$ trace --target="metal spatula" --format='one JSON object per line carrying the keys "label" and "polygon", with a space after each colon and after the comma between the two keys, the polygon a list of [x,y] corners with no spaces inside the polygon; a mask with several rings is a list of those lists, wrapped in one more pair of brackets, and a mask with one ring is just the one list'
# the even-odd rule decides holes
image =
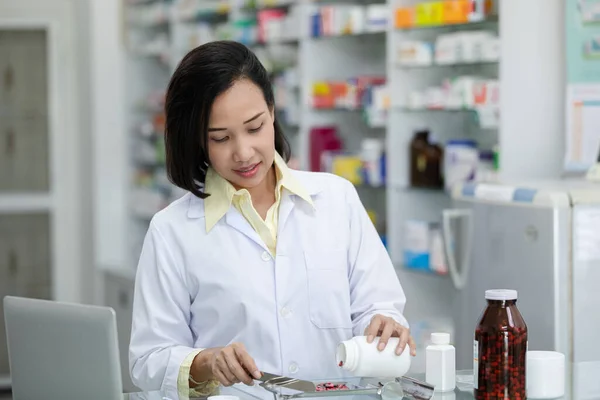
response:
{"label": "metal spatula", "polygon": [[256,380],[262,381],[261,386],[265,385],[281,387],[304,392],[316,392],[316,386],[313,382],[282,376],[264,372],[262,372],[262,377]]}

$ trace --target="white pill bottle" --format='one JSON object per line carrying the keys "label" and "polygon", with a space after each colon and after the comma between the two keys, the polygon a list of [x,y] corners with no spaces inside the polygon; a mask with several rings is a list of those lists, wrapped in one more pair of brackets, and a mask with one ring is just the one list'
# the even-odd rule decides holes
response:
{"label": "white pill bottle", "polygon": [[353,375],[359,377],[377,377],[381,378],[402,377],[409,371],[411,363],[410,349],[407,345],[401,355],[396,355],[395,351],[399,342],[399,338],[390,338],[386,347],[382,352],[378,350],[379,337],[375,338],[372,343],[367,343],[367,336],[356,336],[349,340],[343,342],[338,345],[336,356],[336,360],[339,366]]}

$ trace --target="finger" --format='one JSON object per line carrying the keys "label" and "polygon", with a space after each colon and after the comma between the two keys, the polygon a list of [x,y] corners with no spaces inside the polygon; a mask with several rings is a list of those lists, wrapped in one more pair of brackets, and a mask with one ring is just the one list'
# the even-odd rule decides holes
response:
{"label": "finger", "polygon": [[367,341],[368,343],[372,343],[375,337],[376,337],[380,330],[382,323],[383,322],[381,317],[377,315],[371,320],[371,321],[369,325],[366,330],[365,334],[367,337]]}
{"label": "finger", "polygon": [[213,374],[217,381],[218,381],[224,386],[232,386],[233,382],[230,382],[221,371],[220,369],[217,369],[213,371]]}
{"label": "finger", "polygon": [[238,358],[236,351],[234,350],[226,355],[226,359],[229,369],[235,376],[238,382],[242,382],[247,385],[251,386],[253,383],[253,379],[244,369]]}
{"label": "finger", "polygon": [[260,379],[262,375],[259,369],[256,365],[254,360],[243,347],[241,348],[234,348],[238,359],[245,371],[251,375],[255,379]]}
{"label": "finger", "polygon": [[235,383],[239,382],[236,377],[234,373],[230,370],[228,363],[226,359],[226,354],[224,351],[217,359],[217,366],[219,370],[223,375],[227,381],[231,382],[232,384]]}
{"label": "finger", "polygon": [[403,327],[399,329],[401,329],[400,339],[396,350],[396,354],[399,355],[403,352],[409,339],[409,330]]}
{"label": "finger", "polygon": [[411,350],[411,354],[413,357],[416,356],[416,344],[412,336],[409,336],[408,343],[409,346]]}
{"label": "finger", "polygon": [[382,330],[382,331],[378,346],[378,350],[381,351],[385,349],[390,338],[394,332],[395,328],[395,322],[391,321],[392,320],[387,320]]}

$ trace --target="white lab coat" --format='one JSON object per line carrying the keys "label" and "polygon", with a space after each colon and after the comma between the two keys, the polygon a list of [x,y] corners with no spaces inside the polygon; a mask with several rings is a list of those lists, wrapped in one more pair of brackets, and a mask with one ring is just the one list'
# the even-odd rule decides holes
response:
{"label": "white lab coat", "polygon": [[406,299],[389,257],[352,184],[332,174],[291,171],[311,196],[315,206],[285,191],[280,204],[276,258],[272,258],[267,247],[245,219],[233,206],[207,235],[205,227],[203,200],[188,193],[157,214],[150,224],[139,262],[136,279],[130,352],[130,368],[133,382],[143,390],[176,390],[178,373],[183,360],[196,348],[224,346],[233,342],[243,343],[262,371],[302,378],[336,378],[344,376],[335,359],[336,346],[342,341],[363,333],[376,313],[391,316],[404,325],[408,325],[402,314]]}

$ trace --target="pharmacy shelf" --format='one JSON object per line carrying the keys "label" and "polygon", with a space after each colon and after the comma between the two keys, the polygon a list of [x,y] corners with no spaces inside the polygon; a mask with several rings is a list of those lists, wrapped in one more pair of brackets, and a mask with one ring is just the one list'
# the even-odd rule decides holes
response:
{"label": "pharmacy shelf", "polygon": [[[490,16],[486,18],[478,21],[455,23],[427,24],[393,28],[397,31],[407,32],[424,31],[429,31],[458,30],[463,30],[476,29],[486,25],[495,24],[499,22],[499,16]],[[404,3],[401,0],[400,3]],[[421,1],[424,3],[425,1]]]}
{"label": "pharmacy shelf", "polygon": [[[488,150],[498,143],[501,131],[497,119],[493,125],[479,116],[480,106],[473,107],[471,100],[459,95],[450,99],[442,98],[441,94],[469,93],[466,89],[470,82],[462,88],[453,85],[460,76],[480,77],[484,80],[498,80],[502,59],[489,54],[487,60],[477,53],[471,54],[469,59],[461,59],[459,50],[454,57],[436,59],[447,55],[440,43],[452,42],[450,34],[458,37],[465,32],[489,31],[497,35],[500,18],[492,17],[480,22],[430,26],[397,27],[396,10],[419,5],[425,1],[402,0],[389,0],[390,7],[394,12],[394,19],[388,26],[386,59],[390,106],[388,111],[386,127],[387,171],[387,243],[389,252],[408,299],[406,314],[415,330],[421,323],[442,331],[451,331],[441,316],[451,316],[455,314],[451,304],[455,292],[449,276],[429,270],[411,268],[404,256],[404,250],[410,247],[405,228],[410,221],[441,223],[443,210],[453,207],[452,196],[443,188],[416,187],[411,181],[410,150],[411,142],[416,131],[425,129],[431,131],[432,141],[444,148],[449,140],[466,138],[475,140]],[[419,356],[414,365],[422,365],[424,360]],[[456,98],[468,100],[457,106]],[[444,108],[445,103],[455,105],[451,108]],[[464,43],[456,41],[456,47]],[[417,346],[425,347],[421,341]],[[429,48],[431,53],[422,51]]]}
{"label": "pharmacy shelf", "polygon": [[[468,99],[464,96],[474,96],[467,87],[471,84],[481,84],[465,79],[456,86],[457,79],[464,76],[479,77],[478,81],[497,81],[502,60],[496,55],[488,54],[483,58],[483,40],[479,39],[482,31],[489,32],[488,37],[499,36],[498,29],[501,16],[491,15],[468,16],[477,20],[471,22],[447,24],[427,24],[404,26],[398,24],[414,19],[402,19],[399,10],[404,10],[404,16],[423,3],[409,0],[392,0],[392,7],[395,11],[395,21],[389,25],[387,36],[388,44],[387,58],[391,105],[388,115],[386,148],[397,149],[395,155],[388,155],[388,182],[392,182],[388,191],[388,240],[391,257],[397,266],[405,265],[403,255],[406,244],[404,238],[404,225],[407,221],[418,220],[440,223],[442,210],[452,206],[451,197],[442,189],[424,189],[412,187],[410,180],[409,148],[415,131],[424,129],[430,131],[436,143],[443,147],[451,139],[474,139],[488,151],[499,142],[499,108],[496,104],[490,105],[487,97],[475,107],[475,98]],[[420,286],[420,276],[409,275],[410,284]],[[444,104],[457,104],[457,99],[465,101],[462,105],[445,108]],[[470,46],[474,47],[475,40],[481,40],[475,52],[470,52]],[[442,96],[447,94],[453,97],[447,101]],[[461,53],[470,58],[460,59]]]}
{"label": "pharmacy shelf", "polygon": [[478,61],[468,62],[446,63],[435,63],[420,65],[409,65],[397,64],[396,68],[400,69],[415,70],[429,70],[443,68],[456,68],[479,67],[484,67],[488,66],[497,67],[499,66],[499,60],[491,60],[489,61]]}
{"label": "pharmacy shelf", "polygon": [[53,204],[51,194],[24,194],[0,194],[0,214],[26,213],[47,212],[53,210]]}
{"label": "pharmacy shelf", "polygon": [[376,36],[385,36],[387,33],[385,29],[380,29],[376,30],[363,32],[352,32],[344,33],[330,34],[326,34],[318,36],[311,36],[310,39],[317,40],[323,40],[335,38],[361,37]]}

